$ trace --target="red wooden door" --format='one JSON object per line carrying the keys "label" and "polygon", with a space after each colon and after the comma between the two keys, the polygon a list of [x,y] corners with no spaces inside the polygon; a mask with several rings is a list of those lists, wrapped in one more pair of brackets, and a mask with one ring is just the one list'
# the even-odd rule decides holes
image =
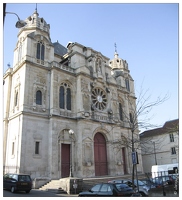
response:
{"label": "red wooden door", "polygon": [[61,144],[61,176],[62,178],[67,177],[69,177],[70,167],[70,144]]}
{"label": "red wooden door", "polygon": [[104,136],[100,133],[96,133],[95,137],[94,138],[94,152],[95,168],[95,176],[101,176],[106,175],[108,174],[107,163],[107,159],[106,146],[106,142]]}

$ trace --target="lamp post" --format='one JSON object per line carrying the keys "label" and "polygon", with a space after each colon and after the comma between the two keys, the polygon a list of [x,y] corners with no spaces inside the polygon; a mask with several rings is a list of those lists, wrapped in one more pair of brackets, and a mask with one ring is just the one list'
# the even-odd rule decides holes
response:
{"label": "lamp post", "polygon": [[16,23],[15,27],[17,28],[21,28],[25,26],[27,23],[25,21],[21,20],[20,19],[18,15],[16,13],[12,12],[5,12],[5,16],[7,14],[13,14],[17,16],[18,20]]}
{"label": "lamp post", "polygon": [[73,177],[72,170],[72,137],[74,133],[75,132],[71,129],[70,128],[69,133],[71,140],[70,153],[70,173],[69,177]]}

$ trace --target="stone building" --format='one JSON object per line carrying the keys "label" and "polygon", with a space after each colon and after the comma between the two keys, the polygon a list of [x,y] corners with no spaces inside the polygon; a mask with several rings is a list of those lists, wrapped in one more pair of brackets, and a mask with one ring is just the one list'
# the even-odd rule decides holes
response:
{"label": "stone building", "polygon": [[[132,168],[131,149],[120,142],[124,136],[131,138],[130,120],[127,119],[132,116],[132,111],[129,101],[135,106],[135,102],[134,81],[131,77],[127,62],[119,57],[116,51],[112,60],[97,51],[76,42],[69,42],[66,48],[58,42],[52,43],[50,36],[50,26],[36,11],[24,21],[28,24],[24,27],[19,29],[18,40],[14,52],[14,61],[13,68],[9,68],[4,75],[4,146],[3,150],[4,172],[19,172],[31,174],[31,178],[42,177],[47,177],[51,179],[58,179],[72,175],[76,177],[114,176],[132,173]],[[139,160],[138,171],[143,172],[141,156],[141,152],[138,152]],[[135,134],[138,135],[138,129]]]}

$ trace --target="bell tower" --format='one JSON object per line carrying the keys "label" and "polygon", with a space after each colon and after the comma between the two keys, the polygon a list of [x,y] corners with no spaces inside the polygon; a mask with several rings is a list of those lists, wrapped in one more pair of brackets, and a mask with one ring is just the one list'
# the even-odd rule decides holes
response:
{"label": "bell tower", "polygon": [[44,18],[40,18],[38,13],[36,9],[32,15],[28,17],[25,21],[26,22],[26,26],[25,26],[19,30],[18,36],[18,40],[15,48],[14,55],[14,62],[13,67],[16,68],[22,64],[25,60],[42,65],[48,67],[48,62],[53,61],[54,59],[54,48],[51,42],[50,35],[50,25],[45,22]]}

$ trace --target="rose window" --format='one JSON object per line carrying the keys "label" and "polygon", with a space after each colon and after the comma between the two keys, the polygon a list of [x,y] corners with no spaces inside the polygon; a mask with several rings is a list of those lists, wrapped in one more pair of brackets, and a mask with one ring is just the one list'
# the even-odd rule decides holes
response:
{"label": "rose window", "polygon": [[93,107],[97,108],[97,109],[101,110],[105,109],[107,102],[106,94],[105,91],[99,88],[96,88],[92,89],[92,97]]}

